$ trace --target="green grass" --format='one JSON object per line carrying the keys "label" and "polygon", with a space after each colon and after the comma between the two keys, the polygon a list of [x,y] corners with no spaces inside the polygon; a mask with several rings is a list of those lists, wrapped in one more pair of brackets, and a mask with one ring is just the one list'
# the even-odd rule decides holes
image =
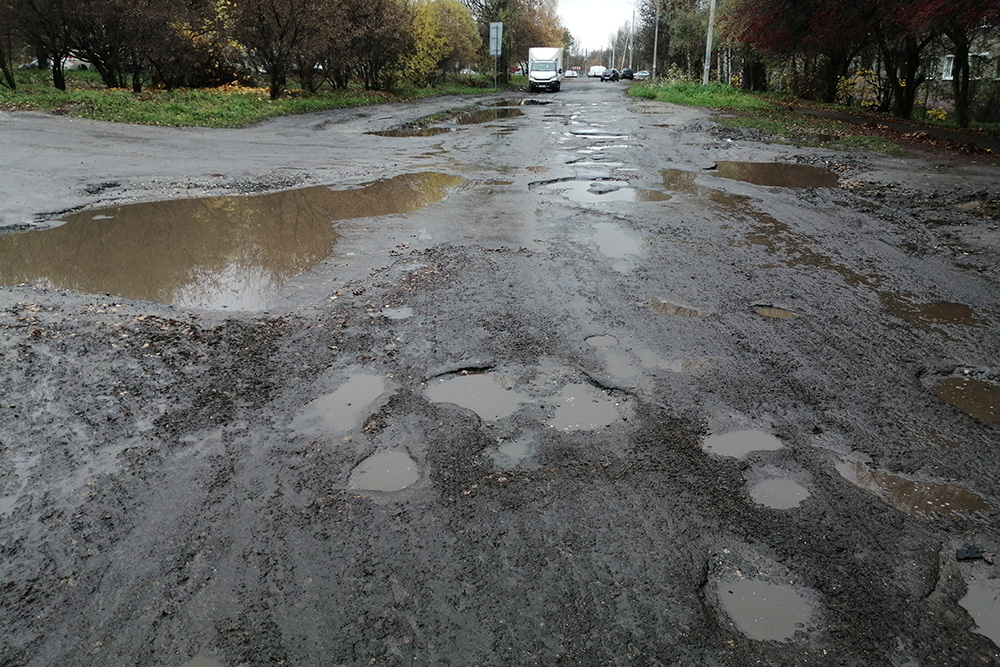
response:
{"label": "green grass", "polygon": [[688,106],[738,110],[774,109],[775,105],[756,96],[747,94],[736,88],[716,82],[705,86],[695,83],[686,82],[665,84],[645,82],[631,85],[628,90],[629,95]]}
{"label": "green grass", "polygon": [[15,110],[44,110],[97,120],[150,125],[232,128],[245,127],[272,117],[359,106],[448,94],[482,94],[494,91],[491,81],[469,78],[436,86],[400,88],[392,92],[369,91],[353,86],[345,90],[323,89],[314,96],[293,88],[281,99],[270,101],[266,89],[228,87],[219,89],[166,91],[149,89],[137,95],[130,91],[105,89],[95,72],[67,72],[67,91],[59,91],[52,87],[49,73],[42,71],[20,71],[18,75],[18,86],[14,91],[0,87],[0,107]]}
{"label": "green grass", "polygon": [[866,149],[886,153],[897,154],[902,151],[898,145],[881,136],[865,134],[859,126],[839,121],[797,114],[786,106],[789,101],[771,96],[747,93],[737,88],[716,82],[705,86],[695,83],[656,83],[644,82],[631,85],[627,91],[631,96],[689,106],[708,108],[728,112],[716,121],[720,128],[738,128],[759,130],[772,142],[802,146],[821,146],[842,150]]}

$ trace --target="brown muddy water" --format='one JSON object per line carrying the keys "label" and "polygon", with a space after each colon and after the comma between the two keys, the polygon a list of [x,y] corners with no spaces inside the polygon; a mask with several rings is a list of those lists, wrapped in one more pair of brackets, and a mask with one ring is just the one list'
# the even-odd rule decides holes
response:
{"label": "brown muddy water", "polygon": [[983,380],[971,377],[951,377],[943,380],[934,387],[933,391],[936,396],[977,420],[986,424],[994,425],[1000,423],[1000,386]]}
{"label": "brown muddy water", "polygon": [[291,278],[310,269],[331,253],[338,239],[334,221],[411,212],[443,199],[447,192],[465,181],[460,177],[442,173],[427,172],[402,175],[342,191],[320,186],[253,196],[229,196],[142,203],[64,215],[65,224],[55,228],[0,236],[0,285],[34,282],[87,293],[109,294],[187,307],[210,309],[261,310]]}
{"label": "brown muddy water", "polygon": [[807,165],[780,163],[732,162],[723,161],[716,163],[716,168],[705,172],[714,176],[765,186],[793,188],[834,188],[838,186],[838,175],[823,168]]}
{"label": "brown muddy water", "polygon": [[982,497],[961,486],[939,483],[913,480],[881,470],[871,468],[862,462],[842,459],[834,464],[840,475],[856,486],[875,495],[889,505],[912,516],[921,516],[933,513],[947,514],[957,512],[987,512],[991,508]]}

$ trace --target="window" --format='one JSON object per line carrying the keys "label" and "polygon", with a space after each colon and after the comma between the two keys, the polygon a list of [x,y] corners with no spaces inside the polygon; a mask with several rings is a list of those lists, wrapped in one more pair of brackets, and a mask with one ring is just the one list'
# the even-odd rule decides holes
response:
{"label": "window", "polygon": [[[989,78],[1000,79],[1000,58],[991,59],[989,53],[969,53],[970,69],[970,78],[974,79]],[[954,55],[946,55],[943,62],[941,80],[953,80]]]}

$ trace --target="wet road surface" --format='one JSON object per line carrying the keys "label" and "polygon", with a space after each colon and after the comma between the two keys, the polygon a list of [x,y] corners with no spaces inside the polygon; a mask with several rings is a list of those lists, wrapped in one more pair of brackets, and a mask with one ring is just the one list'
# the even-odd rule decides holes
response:
{"label": "wet road surface", "polygon": [[[1000,360],[996,167],[917,156],[889,157],[762,144],[713,132],[706,112],[625,98],[619,85],[580,79],[555,94],[430,102],[281,119],[241,132],[118,127],[29,114],[0,116],[8,151],[0,192],[11,193],[1,222],[49,229],[0,235],[0,352],[7,377],[0,396],[0,546],[3,553],[0,664],[163,665],[387,664],[998,664],[1000,578],[988,559],[1000,550]],[[449,108],[457,110],[428,131],[419,119]],[[29,179],[49,190],[26,192]],[[51,174],[59,154],[66,173]]]}

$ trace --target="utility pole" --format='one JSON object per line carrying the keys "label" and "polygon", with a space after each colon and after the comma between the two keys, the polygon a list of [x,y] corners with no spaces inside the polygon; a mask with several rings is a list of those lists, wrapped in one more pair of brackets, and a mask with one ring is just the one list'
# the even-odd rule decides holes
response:
{"label": "utility pole", "polygon": [[711,0],[710,5],[710,12],[708,24],[705,55],[703,71],[702,85],[708,85],[709,81],[712,54],[714,25],[716,5],[716,0]]}
{"label": "utility pole", "polygon": [[657,79],[657,60],[658,42],[659,22],[660,0],[655,0],[656,4],[656,8],[654,26],[654,42],[653,49],[652,72],[652,79]]}

